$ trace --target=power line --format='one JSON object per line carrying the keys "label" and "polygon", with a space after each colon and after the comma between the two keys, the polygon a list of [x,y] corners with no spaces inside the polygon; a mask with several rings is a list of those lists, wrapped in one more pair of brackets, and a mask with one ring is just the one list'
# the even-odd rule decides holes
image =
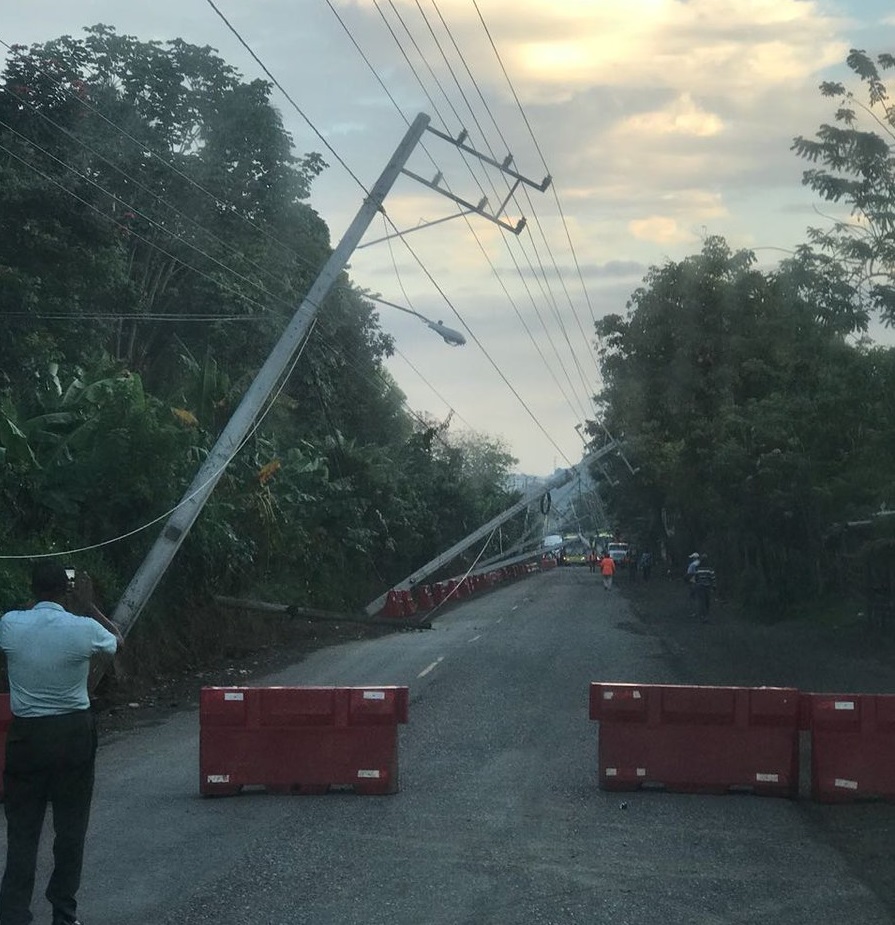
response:
{"label": "power line", "polygon": [[149,529],[169,517],[203,491],[208,484],[219,477],[255,434],[272,408],[292,374],[309,341],[317,322],[316,317],[311,323],[306,335],[289,368],[282,377],[280,384],[273,395],[269,397],[266,407],[260,413],[249,431],[224,462],[204,482],[183,498],[175,506],[148,522],[123,534],[100,542],[76,548],[51,553],[6,555],[0,553],[0,560],[28,560],[67,557],[101,548],[121,542]]}
{"label": "power line", "polygon": [[233,35],[263,71],[270,80],[280,91],[315,134],[321,142],[368,197],[370,192],[309,118],[294,100],[288,92],[266,66],[238,31],[212,0],[205,0]]}
{"label": "power line", "polygon": [[[131,229],[119,222],[104,213],[94,205],[76,194],[67,188],[57,180],[41,171],[8,149],[4,147],[3,150],[4,150],[17,160],[34,170],[47,181],[59,187],[79,201],[86,205],[94,211],[103,216],[138,239],[143,241],[151,247],[153,247],[173,260],[198,273],[213,283],[221,286],[226,289],[229,289],[221,281],[213,279],[197,268],[176,257]],[[411,248],[408,248],[430,280],[436,287],[449,306],[450,306],[461,322],[470,334],[476,341],[483,352],[495,368],[498,373],[511,390],[521,402],[529,414],[536,422],[540,428],[551,441],[555,447],[559,450],[558,446],[552,440],[546,432],[531,410],[518,393],[509,382],[506,377],[497,365],[478,340],[472,333],[460,315],[455,306],[454,307],[442,289],[437,284],[432,276],[417,255],[413,252]],[[219,10],[211,0],[207,0],[209,4],[222,19],[228,27],[237,37],[241,43],[271,79],[274,85],[278,87],[284,95],[303,118],[311,124],[310,121],[300,109],[291,97],[274,77],[266,67],[254,53],[245,41]],[[343,166],[361,187],[361,189],[366,189],[360,183],[341,158],[340,159],[334,150],[324,141],[324,142],[337,158]],[[253,303],[264,309],[264,306],[242,293],[232,289],[230,290],[246,301]],[[129,136],[135,143],[139,144],[144,151],[146,147],[131,136]],[[162,226],[157,226],[167,234],[172,234],[168,230],[163,228]],[[96,112],[110,124],[114,124],[99,113],[94,109]],[[206,258],[214,260],[213,258],[201,251],[198,252],[202,253]],[[176,170],[172,165],[168,164],[169,167],[182,175],[182,172]],[[252,284],[257,286],[258,284],[253,281],[247,280]],[[116,126],[124,135],[128,134]],[[192,183],[195,182],[190,178],[186,178]],[[198,250],[194,245],[188,245],[193,247],[193,249]],[[319,132],[317,132],[318,136],[322,137]],[[112,195],[107,192],[109,191],[104,191],[108,195]],[[148,220],[153,221],[147,217],[143,216]],[[180,237],[176,235],[172,235],[175,237]],[[213,197],[219,202],[216,197]],[[184,243],[189,243],[184,241]]]}
{"label": "power line", "polygon": [[[486,35],[493,50],[497,61],[504,76],[537,152],[540,157],[545,170],[549,171],[543,152],[538,142],[530,122],[517,93],[477,1],[471,0],[478,15]],[[557,206],[569,243],[579,278],[594,325],[596,325],[596,318],[568,225],[555,185],[553,183],[553,192]]]}
{"label": "power line", "polygon": [[[546,430],[543,425],[478,338],[473,332],[424,263],[403,237],[402,241],[416,261],[420,268],[453,312],[503,381],[520,403],[539,429],[562,457],[570,464],[572,463]],[[212,0],[206,0],[253,58],[307,123],[311,125],[317,135],[323,137],[267,68],[236,29],[220,12]],[[356,181],[360,182],[327,142],[323,142]],[[396,233],[398,228],[389,220]]]}
{"label": "power line", "polygon": [[[273,277],[272,271],[258,264],[242,253],[240,249],[226,241],[169,202],[149,187],[137,179],[69,130],[48,116],[30,101],[11,90],[8,85],[0,88],[23,104],[28,106],[39,117],[118,173],[127,181],[154,198],[156,202],[172,212],[176,216],[191,224],[197,229],[235,256],[245,261],[260,272]],[[297,260],[315,268],[315,264],[305,260],[296,251],[291,251],[285,245],[281,245],[284,250]],[[15,134],[19,133],[10,128]]]}
{"label": "power line", "polygon": [[[211,199],[220,208],[245,222],[286,253],[319,272],[319,266],[303,257],[273,236],[263,227],[241,213],[236,205],[223,200],[180,169],[172,162],[135,137],[65,85],[58,82],[57,88],[74,100],[136,146],[141,152],[157,160],[176,175]],[[22,56],[8,43],[0,37],[0,44],[17,56]],[[55,80],[55,76],[45,69],[38,66],[37,71]]]}
{"label": "power line", "polygon": [[[557,303],[552,291],[548,294],[541,280],[543,279],[550,290],[550,284],[543,263],[538,253],[536,244],[532,238],[532,244],[535,248],[541,272],[539,276],[534,263],[519,240],[519,245],[532,271],[534,277],[544,296],[545,300],[553,305],[554,315],[565,340],[574,365],[578,372],[584,391],[584,395],[588,397],[591,390],[583,373],[575,350],[570,339]],[[446,90],[437,76],[427,58],[413,36],[409,27],[404,19],[395,7],[393,0],[389,0],[391,6],[432,79],[441,91],[451,108],[461,128],[464,122],[451,102]],[[482,137],[491,154],[493,159],[497,159],[495,153],[489,143],[486,134],[482,128],[468,99],[458,81],[455,73],[425,14],[417,1],[417,7],[437,46],[448,69],[451,74]],[[437,107],[426,89],[413,64],[391,27],[388,23],[377,2],[376,7],[397,44],[406,62],[444,124],[445,120],[438,112]],[[574,394],[576,390],[572,383],[568,371],[550,335],[546,325],[534,300],[532,300],[536,312],[560,364],[568,380],[571,389]],[[524,284],[527,288],[522,271],[514,257],[509,242],[504,238],[504,243]],[[463,160],[478,186],[481,193],[485,196],[485,192],[464,155]],[[540,222],[530,196],[526,190],[529,205],[537,223],[540,229]],[[588,342],[575,312],[574,305],[569,298],[570,304],[578,322],[584,342]],[[496,188],[486,171],[487,177],[494,195],[499,198]],[[475,234],[469,219],[464,216],[468,227]],[[587,414],[585,403],[581,403],[585,418]],[[558,267],[554,258],[554,266],[561,279]],[[541,229],[542,236],[546,242],[546,237]]]}
{"label": "power line", "polygon": [[402,237],[402,242],[416,261],[420,268],[445,301],[503,381],[541,432],[562,457],[571,466],[571,461],[550,435],[527,403],[508,379],[499,366],[478,338],[469,327],[456,308],[425,265],[406,240]]}
{"label": "power line", "polygon": [[[543,228],[533,200],[526,186],[523,191],[530,210],[551,260],[558,279],[562,286],[583,340],[586,345],[588,340],[571,296]],[[432,0],[433,5],[473,86],[483,103],[496,129],[508,152],[510,148],[503,135],[474,75],[447,22],[440,12],[436,0]],[[492,156],[497,158],[485,133],[441,46],[436,37],[435,39],[441,53],[479,131]],[[577,355],[566,334],[567,343],[587,394],[588,388],[587,383],[577,359]],[[532,240],[538,262],[549,288],[545,267],[535,244]],[[427,18],[423,12],[424,19],[434,38],[436,36]],[[564,325],[557,308],[557,318],[565,334]],[[598,371],[599,371],[593,351],[588,350]],[[420,0],[416,0],[417,7],[421,10]],[[544,167],[550,173],[545,162]]]}
{"label": "power line", "polygon": [[425,384],[444,404],[470,431],[476,430],[454,407],[423,374],[409,358],[399,349],[395,348],[395,354],[401,358]]}
{"label": "power line", "polygon": [[[523,326],[526,331],[549,372],[556,382],[559,389],[566,401],[570,405],[573,415],[578,416],[579,412],[572,407],[568,397],[556,379],[555,375],[547,362],[539,346],[533,337],[517,306],[510,296],[508,291],[500,278],[499,274],[487,254],[486,250],[468,217],[461,212],[469,229],[489,263],[492,271],[498,280],[505,293],[510,299],[512,305]],[[397,36],[381,9],[378,3],[374,0],[376,8],[386,27],[392,36],[407,64],[442,123],[446,123],[431,95],[426,88],[423,82]],[[553,349],[566,376],[573,394],[576,391],[572,383],[567,370],[553,341],[546,323],[543,318],[540,311],[516,259],[509,245],[504,237],[504,243],[507,248],[519,274],[532,302],[533,307],[541,323],[550,344]],[[385,89],[388,96],[399,113],[407,122],[407,119],[394,97],[386,88],[384,83],[367,57],[360,48],[342,17],[337,15],[338,21],[360,53],[364,61],[375,77],[380,84]],[[411,40],[429,69],[431,75],[439,87],[444,90],[425,58],[415,41],[411,35]],[[465,157],[463,157],[464,162],[475,180],[479,186],[479,190],[484,196],[484,191],[480,185]],[[423,149],[425,150],[436,169],[441,173],[440,169],[434,159],[423,144]],[[400,14],[396,12],[398,17],[405,29],[409,33],[409,29]],[[529,263],[534,271],[534,267],[529,259]],[[459,121],[459,116],[454,109],[455,114]],[[536,272],[534,277],[539,281]],[[446,184],[449,191],[450,191],[450,185]],[[586,409],[583,416],[587,416]],[[461,322],[465,323],[461,317]],[[584,392],[587,393],[587,387]]]}
{"label": "power line", "polygon": [[[239,298],[256,306],[265,312],[270,310],[261,303],[218,280],[208,274],[171,253],[101,210],[100,208],[66,187],[58,180],[47,174],[2,144],[0,144],[0,149],[33,171],[42,178],[55,186],[130,235],[142,241],[150,247],[201,276],[214,285],[218,286],[235,295]],[[138,314],[134,319],[139,320]]]}
{"label": "power line", "polygon": [[[16,130],[0,119],[0,126],[6,129],[34,149],[86,182],[111,199],[147,222],[154,228],[178,241],[238,279],[256,288],[265,295],[291,308],[293,307],[284,299],[271,292],[255,280],[240,273],[175,232],[169,230],[142,211],[136,206],[122,199],[79,170],[46,150],[31,139]],[[94,210],[105,217],[110,217],[97,207],[93,206]],[[137,237],[142,237],[125,225],[121,225]],[[142,240],[149,242],[144,236]],[[267,312],[266,307],[260,306]],[[180,262],[184,262],[175,257]]]}

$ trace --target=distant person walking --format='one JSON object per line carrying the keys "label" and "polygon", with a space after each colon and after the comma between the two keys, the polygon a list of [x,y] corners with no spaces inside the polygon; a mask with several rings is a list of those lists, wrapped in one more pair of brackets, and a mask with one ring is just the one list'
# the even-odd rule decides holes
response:
{"label": "distant person walking", "polygon": [[32,921],[31,907],[39,842],[48,803],[52,806],[55,837],[53,847],[54,867],[45,894],[52,907],[52,925],[78,925],[76,895],[80,885],[83,854],[92,798],[97,737],[87,686],[91,656],[102,653],[114,655],[124,641],[117,629],[90,601],[90,617],[77,616],[62,607],[70,586],[66,570],[58,564],[42,563],[33,568],[32,589],[36,602],[31,609],[7,612],[0,620],[0,646],[6,654],[13,719],[8,730],[3,778],[7,827],[7,858],[0,891],[0,924],[27,925]]}
{"label": "distant person walking", "polygon": [[612,589],[613,582],[613,578],[615,571],[615,561],[607,554],[600,560],[600,570],[604,589],[608,591]]}
{"label": "distant person walking", "polygon": [[648,582],[650,578],[652,565],[652,553],[645,551],[641,553],[638,565],[645,582]]}
{"label": "distant person walking", "polygon": [[702,556],[694,575],[694,594],[696,601],[697,613],[704,623],[708,621],[712,593],[715,587],[716,581],[715,571],[709,565],[706,556]]}
{"label": "distant person walking", "polygon": [[685,579],[688,586],[689,596],[691,600],[695,598],[695,580],[696,572],[699,566],[700,557],[698,552],[694,552],[689,556]]}

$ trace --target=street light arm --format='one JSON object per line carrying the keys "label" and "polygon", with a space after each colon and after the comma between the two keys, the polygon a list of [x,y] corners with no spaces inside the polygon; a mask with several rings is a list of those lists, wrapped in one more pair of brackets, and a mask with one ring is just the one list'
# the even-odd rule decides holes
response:
{"label": "street light arm", "polygon": [[376,303],[383,304],[419,318],[432,330],[441,336],[449,346],[461,346],[466,344],[466,338],[462,333],[445,325],[440,321],[434,322],[419,312],[378,297],[364,294],[363,298]]}

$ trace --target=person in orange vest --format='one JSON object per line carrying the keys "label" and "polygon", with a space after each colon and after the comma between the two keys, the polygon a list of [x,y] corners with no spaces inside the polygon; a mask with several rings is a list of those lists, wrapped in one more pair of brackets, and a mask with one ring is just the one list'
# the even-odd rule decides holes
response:
{"label": "person in orange vest", "polygon": [[615,564],[613,559],[607,554],[601,559],[600,566],[600,571],[602,576],[603,584],[605,590],[611,590],[613,582],[613,578],[615,571]]}

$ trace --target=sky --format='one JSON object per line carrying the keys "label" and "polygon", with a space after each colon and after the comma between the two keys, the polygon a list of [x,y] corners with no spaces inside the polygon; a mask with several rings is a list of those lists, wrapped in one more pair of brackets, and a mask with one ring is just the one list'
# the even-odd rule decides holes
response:
{"label": "sky", "polygon": [[[217,6],[292,99],[272,93],[299,154],[318,150],[330,166],[313,186],[310,203],[328,224],[334,246],[339,241],[418,112],[427,113],[434,128],[454,139],[465,129],[468,147],[509,168],[528,181],[511,192],[506,173],[429,132],[411,154],[407,167],[469,203],[488,197],[487,209],[515,228],[525,218],[518,236],[477,214],[462,216],[457,203],[407,175],[399,178],[385,200],[386,219],[377,216],[349,264],[354,283],[424,317],[463,332],[466,345],[449,347],[418,317],[383,304],[378,309],[381,327],[395,338],[397,353],[387,362],[411,409],[503,441],[523,473],[544,475],[579,462],[584,444],[575,426],[595,417],[592,397],[601,389],[593,323],[608,313],[620,313],[650,267],[697,253],[706,235],[723,235],[734,248],[751,248],[767,269],[805,239],[808,226],[827,226],[830,209],[800,184],[805,164],[789,150],[794,135],[810,136],[833,116],[834,103],[818,93],[820,81],[845,79],[848,49],[895,54],[895,8],[890,0],[252,0],[215,0]],[[176,38],[213,47],[248,78],[264,77],[263,71],[206,0],[83,0],[76,4],[56,0],[0,1],[0,40],[13,45],[44,41],[101,22],[145,40]]]}

